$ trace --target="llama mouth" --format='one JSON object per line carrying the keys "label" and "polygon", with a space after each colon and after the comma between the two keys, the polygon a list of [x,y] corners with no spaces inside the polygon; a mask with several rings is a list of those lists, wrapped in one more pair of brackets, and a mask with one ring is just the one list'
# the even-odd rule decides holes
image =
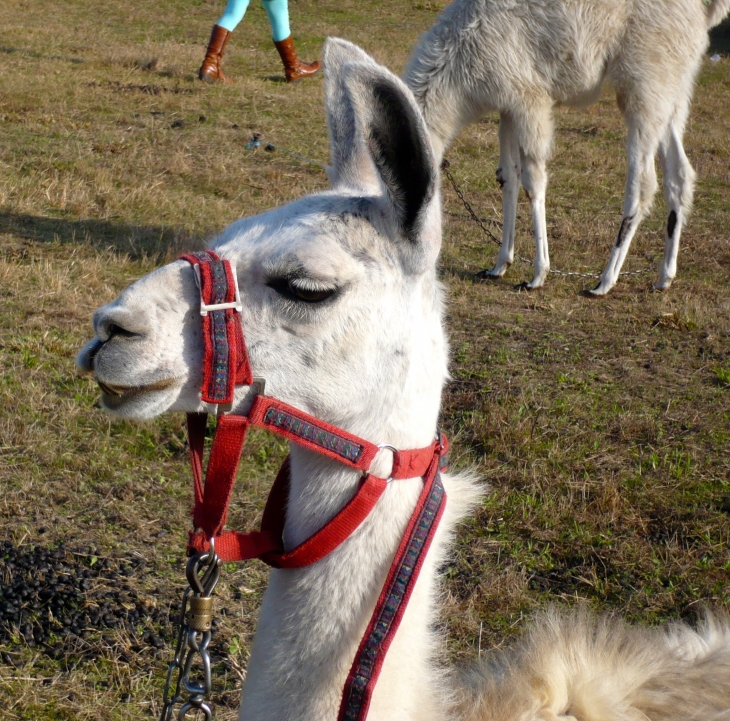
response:
{"label": "llama mouth", "polygon": [[106,383],[97,378],[96,381],[104,396],[114,399],[117,402],[123,398],[148,392],[167,389],[176,383],[176,378],[171,378],[163,379],[149,384],[133,386],[126,386],[115,384]]}

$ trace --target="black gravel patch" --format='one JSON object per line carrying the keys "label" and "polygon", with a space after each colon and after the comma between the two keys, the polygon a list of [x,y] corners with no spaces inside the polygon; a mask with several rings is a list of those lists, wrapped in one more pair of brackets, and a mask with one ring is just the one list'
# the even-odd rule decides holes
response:
{"label": "black gravel patch", "polygon": [[17,664],[15,652],[25,646],[33,648],[56,660],[72,658],[77,663],[92,660],[111,648],[123,662],[127,653],[154,652],[170,648],[173,631],[170,616],[176,618],[176,606],[157,602],[158,589],[148,594],[138,590],[133,584],[149,574],[144,559],[129,555],[119,558],[102,557],[94,548],[72,549],[63,544],[55,546],[25,545],[18,548],[11,541],[0,542],[0,656],[5,663]]}
{"label": "black gravel patch", "polygon": [[[53,667],[67,672],[103,657],[124,664],[147,669],[171,661],[177,636],[180,598],[185,585],[182,573],[179,587],[163,589],[154,588],[155,576],[143,559],[131,554],[106,558],[93,547],[80,548],[65,544],[48,546],[25,544],[19,547],[6,541],[0,543],[0,665],[15,667],[20,671],[29,657],[39,653],[48,658]],[[222,626],[230,611],[222,606],[214,619],[209,649],[216,683],[210,700],[215,706],[237,708],[241,691],[235,679],[238,666],[231,659]],[[122,703],[132,703],[132,694],[125,689],[119,698]],[[226,671],[231,672],[225,685],[219,680]],[[109,688],[111,681],[98,682],[99,688]]]}

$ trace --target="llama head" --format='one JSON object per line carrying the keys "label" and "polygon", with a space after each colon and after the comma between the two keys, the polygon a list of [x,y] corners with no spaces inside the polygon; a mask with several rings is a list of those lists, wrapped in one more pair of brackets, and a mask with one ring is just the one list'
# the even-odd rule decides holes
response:
{"label": "llama head", "polygon": [[[221,257],[234,262],[243,304],[242,320],[253,373],[266,379],[266,392],[305,411],[369,438],[405,423],[415,423],[427,441],[434,428],[446,369],[446,346],[441,324],[441,294],[435,271],[441,240],[439,180],[424,122],[409,90],[399,79],[352,44],[331,38],[325,45],[326,107],[332,146],[331,188],[273,211],[233,223],[210,245]],[[78,367],[94,373],[102,391],[102,406],[120,417],[148,418],[168,410],[194,412],[206,409],[199,396],[202,373],[203,344],[198,292],[190,264],[177,260],[143,277],[94,314],[95,337],[79,352]],[[236,390],[233,410],[245,411],[255,391],[244,386]]]}

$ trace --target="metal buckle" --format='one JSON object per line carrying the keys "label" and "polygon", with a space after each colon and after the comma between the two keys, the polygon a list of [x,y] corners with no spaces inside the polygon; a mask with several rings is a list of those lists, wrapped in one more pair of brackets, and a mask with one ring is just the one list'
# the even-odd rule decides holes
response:
{"label": "metal buckle", "polygon": [[226,404],[208,404],[213,410],[212,416],[213,415],[218,418],[230,412],[232,409],[233,403],[228,403]]}
{"label": "metal buckle", "polygon": [[200,312],[201,316],[207,316],[208,312],[212,311],[232,308],[241,314],[242,306],[238,284],[235,265],[232,261],[227,261],[230,266],[234,284],[234,290],[235,300],[232,302],[207,305],[204,301],[202,294],[202,287],[200,266],[196,264],[193,267],[197,286],[200,292]]}
{"label": "metal buckle", "polygon": [[[207,412],[215,416],[220,417],[232,411],[233,403],[223,404],[202,403],[205,406]],[[265,391],[266,380],[264,377],[256,376],[255,375],[249,388],[254,389],[254,394],[253,398],[260,395],[263,396]]]}
{"label": "metal buckle", "polygon": [[250,387],[255,389],[255,396],[261,395],[262,397],[265,393],[266,378],[259,376],[254,376]]}

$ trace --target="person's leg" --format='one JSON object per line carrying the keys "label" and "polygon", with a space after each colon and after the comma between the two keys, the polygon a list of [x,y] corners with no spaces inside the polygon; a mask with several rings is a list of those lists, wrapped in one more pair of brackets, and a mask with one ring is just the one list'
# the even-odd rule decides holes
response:
{"label": "person's leg", "polygon": [[222,73],[221,62],[225,48],[231,33],[242,19],[249,4],[249,0],[229,0],[223,14],[213,29],[204,61],[199,71],[199,79],[204,80],[220,80],[226,82],[231,80]]}
{"label": "person's leg", "polygon": [[279,42],[284,40],[291,35],[289,20],[288,5],[288,0],[262,0],[263,5],[271,25],[272,29],[272,35],[274,42]]}
{"label": "person's leg", "polygon": [[249,0],[229,0],[223,14],[217,23],[217,25],[224,28],[231,33],[243,18],[249,4]]}
{"label": "person's leg", "polygon": [[317,72],[320,66],[319,60],[312,63],[304,63],[298,57],[294,46],[289,23],[288,0],[261,0],[271,24],[273,40],[284,66],[287,81],[292,82],[311,75]]}

